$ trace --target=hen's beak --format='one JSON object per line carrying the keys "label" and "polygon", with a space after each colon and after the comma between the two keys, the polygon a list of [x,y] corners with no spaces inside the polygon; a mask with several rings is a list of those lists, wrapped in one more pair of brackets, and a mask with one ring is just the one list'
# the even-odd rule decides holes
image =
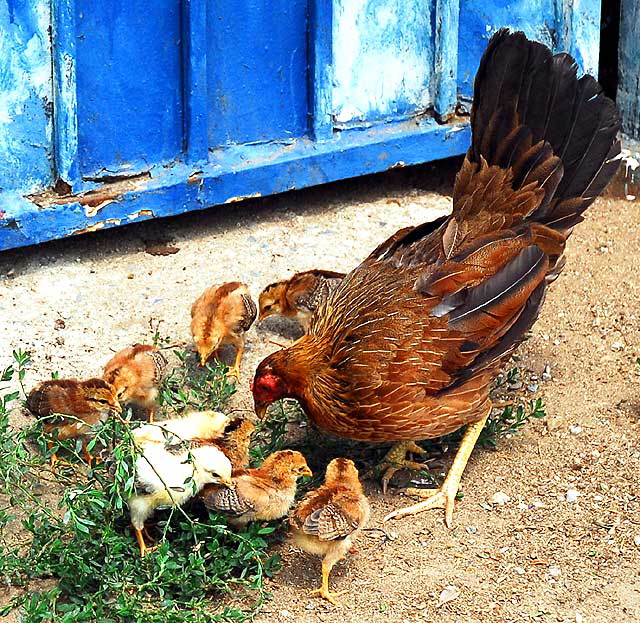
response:
{"label": "hen's beak", "polygon": [[254,399],[254,406],[255,412],[259,420],[264,420],[265,416],[270,403],[266,402],[260,402]]}

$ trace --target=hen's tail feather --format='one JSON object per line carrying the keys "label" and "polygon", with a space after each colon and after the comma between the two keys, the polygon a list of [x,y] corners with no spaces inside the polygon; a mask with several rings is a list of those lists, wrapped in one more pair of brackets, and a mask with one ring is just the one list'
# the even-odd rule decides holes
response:
{"label": "hen's tail feather", "polygon": [[472,162],[513,168],[512,188],[517,189],[533,181],[545,189],[545,197],[528,218],[547,225],[566,234],[581,219],[581,215],[603,189],[615,172],[619,163],[620,144],[616,138],[620,122],[614,103],[603,94],[600,86],[593,77],[586,75],[578,79],[576,62],[567,54],[553,55],[544,45],[527,39],[522,32],[510,33],[504,28],[492,38],[484,54],[476,77],[471,121],[473,130],[472,145],[466,157]]}

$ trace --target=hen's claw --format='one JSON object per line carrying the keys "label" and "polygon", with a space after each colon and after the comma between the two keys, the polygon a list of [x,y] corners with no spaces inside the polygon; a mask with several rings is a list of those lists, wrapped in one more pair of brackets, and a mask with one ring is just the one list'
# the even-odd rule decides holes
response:
{"label": "hen's claw", "polygon": [[[395,444],[389,451],[375,469],[377,473],[383,472],[381,480],[382,490],[385,495],[387,491],[388,484],[395,474],[402,469],[416,470],[429,470],[426,464],[406,459],[407,452],[411,452],[419,454],[427,453],[413,441],[403,441]],[[373,470],[364,476],[370,478],[373,474]]]}
{"label": "hen's claw", "polygon": [[[489,413],[480,420],[472,424],[468,425],[453,463],[441,487],[436,490],[422,490],[418,495],[428,496],[427,500],[411,506],[399,509],[388,514],[382,521],[387,521],[393,518],[399,518],[418,513],[433,508],[443,508],[445,512],[445,524],[450,528],[452,524],[453,511],[456,497],[460,486],[461,478],[471,453],[488,417]],[[413,494],[420,490],[413,489],[409,491]]]}

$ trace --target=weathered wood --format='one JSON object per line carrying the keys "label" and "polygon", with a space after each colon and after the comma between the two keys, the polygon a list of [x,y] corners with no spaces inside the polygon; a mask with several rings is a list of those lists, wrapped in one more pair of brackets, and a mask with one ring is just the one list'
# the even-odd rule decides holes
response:
{"label": "weathered wood", "polygon": [[619,78],[617,98],[617,103],[622,116],[622,128],[625,133],[634,138],[640,139],[640,0],[622,0],[621,5],[620,37],[619,48]]}

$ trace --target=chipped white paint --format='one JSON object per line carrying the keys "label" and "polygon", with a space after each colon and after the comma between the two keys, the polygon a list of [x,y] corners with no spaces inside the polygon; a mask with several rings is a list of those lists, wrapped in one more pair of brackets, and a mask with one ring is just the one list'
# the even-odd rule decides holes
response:
{"label": "chipped white paint", "polygon": [[429,82],[432,70],[431,0],[410,0],[400,3],[395,0],[334,0],[333,53],[334,71],[333,94],[333,113],[337,123],[371,120],[402,115],[426,109],[433,101]]}
{"label": "chipped white paint", "polygon": [[50,12],[49,3],[42,0],[24,4],[0,0],[0,187],[7,185],[29,192],[34,191],[50,180],[51,170],[50,154],[52,130],[51,118],[45,113],[45,104],[51,101],[51,57],[48,30],[50,22]]}

